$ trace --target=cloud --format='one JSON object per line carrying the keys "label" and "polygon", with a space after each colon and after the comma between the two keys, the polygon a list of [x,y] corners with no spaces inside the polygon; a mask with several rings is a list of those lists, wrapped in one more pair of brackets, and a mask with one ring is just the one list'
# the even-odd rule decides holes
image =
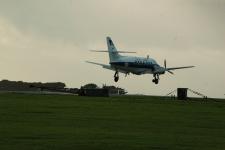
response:
{"label": "cloud", "polygon": [[127,0],[119,1],[120,0],[112,1],[98,0],[90,1],[68,0],[58,0],[36,1],[23,0],[19,1],[6,1],[2,2],[0,11],[3,16],[7,16],[17,27],[26,32],[30,30],[39,34],[52,38],[56,38],[62,40],[71,41],[81,46],[87,43],[93,42],[97,42],[105,36],[110,35],[120,40],[128,39],[122,43],[125,45],[130,45],[134,47],[162,47],[173,50],[182,49],[190,49],[196,46],[204,48],[221,49],[224,45],[225,31],[223,27],[225,23],[225,7],[223,1],[182,1],[177,0],[173,1],[155,1],[137,0],[131,1]]}
{"label": "cloud", "polygon": [[[1,60],[0,64],[2,69],[1,77],[11,78],[12,79],[29,80],[29,81],[33,80],[37,81],[44,80],[44,81],[51,80],[49,81],[61,80],[66,72],[70,72],[71,65],[75,69],[79,68],[79,66],[74,65],[84,60],[84,54],[86,53],[81,53],[76,45],[53,39],[48,39],[35,34],[31,32],[26,33],[22,32],[11,23],[4,19],[0,17],[0,46],[1,54],[0,56]],[[76,55],[77,52],[80,55]]]}
{"label": "cloud", "polygon": [[64,81],[68,86],[75,87],[90,82],[113,84],[113,72],[97,67],[84,63],[85,59],[108,64],[108,56],[104,54],[90,53],[88,49],[106,49],[105,37],[111,35],[118,49],[127,50],[138,51],[138,55],[146,56],[148,54],[161,64],[166,57],[169,66],[196,65],[196,69],[177,71],[175,76],[166,75],[161,77],[160,85],[156,86],[151,83],[152,76],[148,75],[140,76],[131,75],[125,79],[122,76],[120,81],[117,85],[128,89],[128,91],[134,93],[157,94],[167,93],[169,91],[180,86],[184,86],[202,90],[202,92],[217,97],[224,94],[225,82],[224,76],[225,74],[224,66],[225,46],[224,42],[225,38],[225,2],[222,0],[189,0],[191,1],[179,0],[164,1],[162,0],[155,1],[145,0],[117,0],[113,1],[99,0],[86,1],[82,0],[19,0],[0,1],[0,56],[1,78],[7,78],[13,80],[38,81]]}

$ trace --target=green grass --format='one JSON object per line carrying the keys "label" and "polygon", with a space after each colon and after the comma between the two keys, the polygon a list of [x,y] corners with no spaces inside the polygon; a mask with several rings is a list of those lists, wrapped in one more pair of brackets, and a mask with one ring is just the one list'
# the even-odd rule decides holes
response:
{"label": "green grass", "polygon": [[206,101],[184,101],[166,100],[162,98],[138,96],[131,96],[104,98],[83,97],[64,95],[51,95],[13,94],[0,94],[0,150],[55,150],[68,149],[115,150],[120,149],[124,150],[156,149],[164,150],[165,149],[180,150],[205,149],[220,150],[225,149],[225,100],[214,101],[210,100]]}

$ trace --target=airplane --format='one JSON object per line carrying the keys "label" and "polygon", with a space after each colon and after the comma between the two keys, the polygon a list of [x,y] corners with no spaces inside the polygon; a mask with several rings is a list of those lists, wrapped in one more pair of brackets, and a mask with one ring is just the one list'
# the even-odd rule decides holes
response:
{"label": "airplane", "polygon": [[148,56],[146,58],[142,57],[127,56],[123,56],[119,54],[122,53],[135,53],[137,52],[122,51],[118,51],[110,37],[106,37],[107,44],[108,48],[108,50],[90,50],[93,52],[108,52],[109,56],[109,65],[94,62],[88,61],[85,62],[101,66],[106,69],[107,69],[115,71],[114,77],[114,81],[118,83],[119,77],[119,72],[125,74],[125,76],[129,75],[131,73],[136,75],[149,74],[153,74],[153,78],[152,82],[156,84],[158,84],[160,79],[159,76],[166,73],[167,72],[171,74],[175,74],[172,71],[172,70],[189,68],[193,68],[195,66],[187,66],[179,67],[167,68],[166,61],[165,59],[164,62],[164,67],[160,66],[156,61]]}

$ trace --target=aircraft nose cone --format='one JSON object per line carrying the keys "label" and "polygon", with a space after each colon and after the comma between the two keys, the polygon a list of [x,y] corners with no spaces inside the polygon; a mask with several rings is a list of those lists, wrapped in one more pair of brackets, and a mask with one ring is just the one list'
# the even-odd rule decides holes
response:
{"label": "aircraft nose cone", "polygon": [[155,73],[160,74],[164,74],[165,72],[165,68],[163,67],[158,67],[155,71]]}
{"label": "aircraft nose cone", "polygon": [[165,72],[165,68],[161,67],[160,70],[160,74],[164,74]]}

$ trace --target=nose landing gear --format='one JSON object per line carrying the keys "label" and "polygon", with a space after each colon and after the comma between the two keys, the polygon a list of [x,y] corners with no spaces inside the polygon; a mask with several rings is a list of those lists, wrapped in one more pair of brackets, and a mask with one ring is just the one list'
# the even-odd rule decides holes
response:
{"label": "nose landing gear", "polygon": [[118,82],[119,78],[119,74],[117,70],[114,75],[114,81],[117,82]]}
{"label": "nose landing gear", "polygon": [[154,75],[154,79],[152,81],[153,83],[158,84],[159,82],[159,74],[154,74],[153,77]]}

